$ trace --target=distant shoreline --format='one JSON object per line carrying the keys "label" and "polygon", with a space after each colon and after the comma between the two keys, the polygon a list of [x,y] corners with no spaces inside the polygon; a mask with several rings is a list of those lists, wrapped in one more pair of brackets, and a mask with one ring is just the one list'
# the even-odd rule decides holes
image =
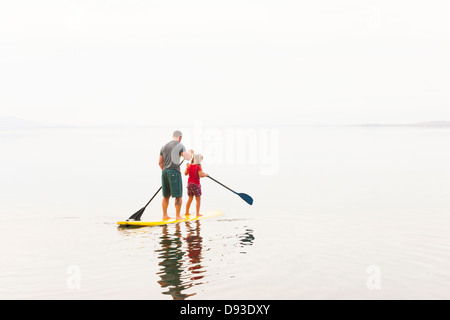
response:
{"label": "distant shoreline", "polygon": [[[95,128],[103,128],[107,129],[114,128],[142,128],[171,127],[186,126],[186,124],[181,125],[147,124],[123,124],[119,123],[115,124],[79,125],[71,125],[51,123],[43,123],[31,121],[15,117],[8,117],[4,118],[0,117],[0,130],[21,130],[44,129],[72,129]],[[423,122],[404,124],[389,124],[377,123],[355,124],[282,124],[278,123],[266,124],[232,124],[211,124],[211,123],[200,125],[204,127],[236,128],[257,127],[269,127],[274,128],[293,127],[352,127],[375,128],[393,127],[402,128],[414,127],[423,128],[450,128],[450,121],[426,121],[428,122]]]}
{"label": "distant shoreline", "polygon": [[408,124],[364,124],[358,125],[356,126],[369,127],[414,127],[435,128],[450,128],[450,122],[448,121],[431,121],[427,122],[423,122]]}

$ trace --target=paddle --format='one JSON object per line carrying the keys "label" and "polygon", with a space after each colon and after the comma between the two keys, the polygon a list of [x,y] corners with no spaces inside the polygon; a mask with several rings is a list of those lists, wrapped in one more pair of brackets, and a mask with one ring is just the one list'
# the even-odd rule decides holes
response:
{"label": "paddle", "polygon": [[135,221],[140,221],[140,219],[146,208],[149,204],[152,201],[162,188],[162,185],[158,190],[148,202],[146,205],[135,213],[128,219],[126,221],[134,220]]}
{"label": "paddle", "polygon": [[254,204],[253,203],[253,198],[248,195],[244,193],[238,193],[226,186],[221,183],[210,176],[208,175],[209,178],[222,186],[229,190],[235,194],[239,196],[250,205]]}
{"label": "paddle", "polygon": [[[158,190],[148,202],[144,207],[139,210],[127,219],[126,221],[134,220],[135,221],[140,221],[140,219],[146,208],[149,204],[156,196],[162,188],[162,185]],[[183,163],[185,159],[183,159],[180,164],[180,165],[183,164]]]}

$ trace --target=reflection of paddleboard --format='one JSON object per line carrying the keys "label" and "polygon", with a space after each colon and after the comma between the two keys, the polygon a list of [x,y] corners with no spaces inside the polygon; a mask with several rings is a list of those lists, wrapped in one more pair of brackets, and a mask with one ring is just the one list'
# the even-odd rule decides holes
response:
{"label": "reflection of paddleboard", "polygon": [[202,216],[198,217],[197,217],[195,213],[192,214],[180,220],[171,219],[167,220],[142,221],[121,221],[117,222],[118,225],[125,226],[151,226],[164,225],[174,223],[178,223],[183,222],[200,220],[219,216],[223,214],[223,212],[219,210],[210,210],[212,211],[202,212]]}

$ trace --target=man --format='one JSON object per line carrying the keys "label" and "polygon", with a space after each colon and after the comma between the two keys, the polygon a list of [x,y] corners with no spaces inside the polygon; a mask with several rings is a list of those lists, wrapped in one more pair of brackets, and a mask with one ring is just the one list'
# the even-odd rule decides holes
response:
{"label": "man", "polygon": [[191,160],[194,151],[192,150],[187,151],[184,145],[180,143],[182,139],[182,133],[177,129],[173,134],[172,140],[163,146],[160,151],[159,164],[162,170],[162,190],[163,198],[162,202],[163,216],[163,220],[171,219],[167,213],[169,202],[171,196],[175,198],[176,220],[182,219],[180,215],[181,210],[183,189],[182,186],[182,179],[180,169],[180,161],[182,156],[187,161]]}

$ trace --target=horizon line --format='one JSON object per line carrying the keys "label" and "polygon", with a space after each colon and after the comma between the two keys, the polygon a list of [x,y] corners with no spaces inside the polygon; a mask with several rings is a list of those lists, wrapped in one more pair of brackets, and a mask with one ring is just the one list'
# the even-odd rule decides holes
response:
{"label": "horizon line", "polygon": [[[371,127],[391,127],[396,126],[400,127],[411,126],[416,126],[427,127],[431,126],[450,127],[450,121],[442,120],[425,121],[405,123],[357,123],[353,124],[345,123],[289,123],[285,124],[275,123],[254,123],[226,124],[222,123],[210,124],[200,122],[189,124],[182,123],[174,124],[168,124],[136,123],[107,123],[85,124],[46,123],[38,121],[28,120],[18,117],[6,116],[8,117],[0,117],[0,128],[4,129],[25,128],[29,129],[34,128],[72,128],[117,127],[182,127],[200,125],[208,127],[212,126],[215,127],[288,127]],[[2,123],[2,120],[6,121],[6,123]]]}

